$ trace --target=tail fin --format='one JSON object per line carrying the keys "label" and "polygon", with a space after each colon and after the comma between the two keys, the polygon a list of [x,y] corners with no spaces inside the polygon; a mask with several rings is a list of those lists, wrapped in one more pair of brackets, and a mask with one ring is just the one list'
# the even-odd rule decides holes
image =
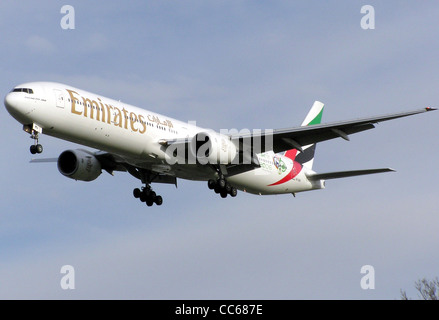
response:
{"label": "tail fin", "polygon": [[[314,158],[316,144],[313,144],[302,147],[303,152],[299,152],[297,149],[290,149],[285,152],[285,156],[299,163],[304,167],[309,168],[307,169],[312,169]],[[311,125],[320,124],[322,117],[324,105],[323,102],[315,101],[312,107],[303,121],[302,126],[307,126]]]}
{"label": "tail fin", "polygon": [[324,105],[323,103],[319,101],[315,101],[312,107],[301,125],[302,126],[306,126],[310,125],[319,124],[321,123],[322,116]]}

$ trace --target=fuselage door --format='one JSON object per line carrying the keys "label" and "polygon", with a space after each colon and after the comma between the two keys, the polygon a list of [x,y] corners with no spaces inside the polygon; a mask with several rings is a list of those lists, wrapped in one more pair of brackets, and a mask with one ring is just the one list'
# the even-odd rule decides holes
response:
{"label": "fuselage door", "polygon": [[65,107],[65,99],[62,91],[58,89],[54,89],[55,99],[56,103],[56,107],[63,108]]}

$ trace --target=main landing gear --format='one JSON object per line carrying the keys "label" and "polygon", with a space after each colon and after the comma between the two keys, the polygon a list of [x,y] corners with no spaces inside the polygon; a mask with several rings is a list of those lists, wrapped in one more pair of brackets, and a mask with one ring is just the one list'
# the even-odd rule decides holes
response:
{"label": "main landing gear", "polygon": [[228,194],[229,195],[233,197],[236,197],[237,193],[237,189],[229,184],[226,180],[223,175],[220,175],[220,176],[217,180],[211,179],[208,181],[208,185],[209,189],[213,190],[223,198],[226,198]]}
{"label": "main landing gear", "polygon": [[141,202],[145,202],[147,206],[152,206],[154,203],[159,206],[163,203],[163,201],[162,197],[154,192],[149,184],[145,185],[147,186],[141,188],[141,189],[137,188],[133,190],[133,193],[134,197],[140,199]]}
{"label": "main landing gear", "polygon": [[141,188],[135,188],[133,191],[133,196],[138,199],[142,202],[146,203],[147,206],[151,206],[155,204],[159,206],[163,204],[163,198],[159,195],[155,194],[157,193],[152,190],[150,183],[157,177],[153,173],[147,170],[134,167],[128,165],[127,168],[128,172],[137,178],[141,180],[141,181],[145,186]]}

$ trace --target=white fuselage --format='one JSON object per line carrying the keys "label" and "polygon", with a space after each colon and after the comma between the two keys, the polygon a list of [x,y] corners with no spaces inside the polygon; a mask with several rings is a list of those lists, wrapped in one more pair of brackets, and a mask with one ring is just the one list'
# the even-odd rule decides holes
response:
{"label": "white fuselage", "polygon": [[[133,166],[164,173],[180,178],[195,180],[207,180],[213,178],[215,174],[209,167],[196,164],[168,164],[164,146],[159,142],[163,140],[185,139],[207,130],[199,127],[150,111],[63,84],[50,82],[33,82],[20,85],[15,88],[31,88],[33,92],[10,92],[5,99],[5,105],[10,114],[23,125],[35,124],[42,128],[44,134],[115,154]],[[261,167],[227,177],[227,181],[239,189],[256,194],[267,194],[290,193],[323,188],[322,182],[312,182],[307,177],[307,168],[303,168],[296,162],[287,157],[271,152],[267,152],[256,155]]]}

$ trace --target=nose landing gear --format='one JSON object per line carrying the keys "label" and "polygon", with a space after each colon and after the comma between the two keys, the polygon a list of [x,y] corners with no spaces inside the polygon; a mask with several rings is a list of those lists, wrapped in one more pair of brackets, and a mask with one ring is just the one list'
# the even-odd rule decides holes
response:
{"label": "nose landing gear", "polygon": [[33,125],[25,125],[23,126],[23,130],[31,135],[30,138],[34,140],[34,144],[30,146],[30,150],[31,154],[39,154],[43,152],[43,147],[39,142],[39,134],[42,133],[42,128],[35,124],[31,124]]}

